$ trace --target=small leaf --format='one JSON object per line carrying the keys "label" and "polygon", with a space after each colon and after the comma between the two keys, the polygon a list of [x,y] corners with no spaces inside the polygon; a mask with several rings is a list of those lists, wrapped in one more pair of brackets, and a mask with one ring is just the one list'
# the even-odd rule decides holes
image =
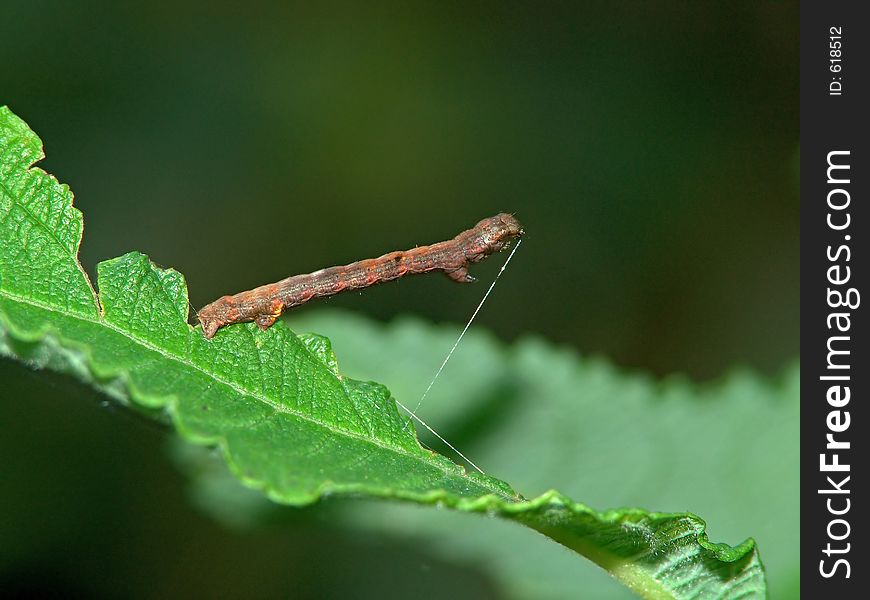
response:
{"label": "small leaf", "polygon": [[752,539],[734,548],[708,542],[703,521],[689,513],[665,514],[629,509],[600,513],[552,491],[527,501],[498,479],[467,471],[444,457],[422,448],[385,387],[341,377],[327,341],[311,336],[300,338],[281,323],[263,333],[251,324],[228,327],[210,341],[187,323],[187,289],[180,273],[155,267],[144,255],[133,252],[98,265],[97,296],[76,257],[83,225],[68,188],[31,165],[42,156],[41,143],[24,123],[3,106],[0,117],[0,350],[32,364],[66,370],[119,398],[146,409],[165,411],[181,435],[193,443],[218,446],[238,479],[281,503],[300,505],[314,502],[326,494],[362,495],[441,505],[467,512],[487,513],[522,523],[587,556],[642,596],[650,598],[715,597],[732,598],[765,594],[764,572]]}

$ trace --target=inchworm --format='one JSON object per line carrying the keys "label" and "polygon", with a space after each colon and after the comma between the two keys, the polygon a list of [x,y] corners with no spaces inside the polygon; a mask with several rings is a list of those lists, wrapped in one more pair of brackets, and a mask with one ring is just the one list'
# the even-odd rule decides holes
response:
{"label": "inchworm", "polygon": [[261,330],[270,328],[284,310],[303,304],[314,298],[331,296],[346,290],[360,289],[399,278],[405,275],[440,270],[457,283],[474,282],[467,269],[470,264],[479,262],[488,256],[499,251],[524,234],[522,227],[512,215],[503,213],[480,221],[472,228],[461,233],[451,240],[403,251],[392,252],[377,258],[358,261],[348,265],[326,268],[309,274],[297,275],[241,293],[222,297],[201,309],[197,315],[206,338],[211,339],[220,327],[243,322],[255,322]]}

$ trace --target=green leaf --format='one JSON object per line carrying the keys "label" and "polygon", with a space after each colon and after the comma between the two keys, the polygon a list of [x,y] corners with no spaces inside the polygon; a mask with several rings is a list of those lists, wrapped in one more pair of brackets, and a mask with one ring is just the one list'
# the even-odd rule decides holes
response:
{"label": "green leaf", "polygon": [[[507,347],[477,326],[467,333],[460,347],[421,407],[421,415],[481,466],[498,473],[524,491],[542,490],[556,481],[567,495],[581,495],[592,505],[687,506],[705,516],[715,537],[734,543],[752,533],[764,551],[764,562],[772,597],[795,597],[799,588],[799,461],[800,371],[796,362],[774,379],[736,369],[720,380],[699,385],[674,376],[663,381],[617,368],[604,359],[587,357],[527,335]],[[444,557],[484,565],[512,598],[566,598],[581,585],[588,598],[624,598],[617,587],[586,565],[571,566],[571,556],[536,540],[524,540],[529,552],[519,555],[512,550],[523,541],[520,531],[491,522],[481,523],[453,514],[357,503],[339,514],[351,527],[392,534],[435,549]],[[419,398],[461,328],[435,325],[404,316],[385,325],[354,315],[321,309],[293,313],[287,322],[296,330],[314,330],[329,336],[342,352],[342,370],[350,376],[366,374],[385,383],[399,397]],[[275,511],[264,501],[232,515],[232,519],[256,519],[260,510]],[[228,478],[223,468],[208,471],[211,485]],[[434,449],[439,445],[423,433],[424,441]]]}
{"label": "green leaf", "polygon": [[384,386],[340,376],[327,339],[309,335],[300,338],[282,324],[260,333],[252,323],[225,328],[211,342],[187,323],[187,288],[180,273],[155,267],[144,255],[134,252],[99,264],[96,296],[76,257],[82,229],[82,216],[73,206],[70,190],[32,164],[42,156],[40,140],[5,107],[0,110],[0,351],[33,364],[72,373],[117,398],[143,410],[167,415],[180,435],[192,443],[219,446],[231,470],[245,484],[284,504],[305,505],[329,494],[391,498],[498,516],[529,526],[598,563],[634,591],[647,598],[715,597],[728,598],[765,594],[764,572],[753,540],[732,547],[708,542],[703,520],[688,513],[665,514],[633,509],[598,512],[552,491],[527,501],[500,480],[466,470],[421,446]]}
{"label": "green leaf", "polygon": [[[660,381],[640,373],[625,372],[602,359],[583,357],[540,339],[525,337],[507,347],[478,326],[467,333],[447,368],[429,393],[420,414],[480,465],[506,476],[523,490],[540,490],[556,481],[569,494],[584,494],[596,504],[627,503],[639,505],[694,507],[708,518],[717,537],[739,542],[751,531],[764,550],[765,568],[772,597],[795,597],[799,591],[799,423],[799,370],[797,362],[772,381],[738,369],[719,381],[698,385],[676,377]],[[529,538],[516,528],[491,521],[483,522],[455,513],[360,502],[333,507],[319,520],[344,523],[360,535],[388,535],[438,554],[444,560],[460,561],[485,568],[506,597],[554,600],[572,596],[581,586],[586,597],[601,599],[625,598],[627,593],[590,564],[572,564],[573,557],[541,538]],[[343,351],[342,370],[349,375],[368,374],[387,384],[400,397],[419,398],[441,360],[460,332],[459,327],[434,325],[404,316],[384,325],[350,313],[319,309],[292,313],[287,322],[296,330],[315,330],[328,335]],[[233,528],[265,527],[279,519],[291,522],[290,514],[240,486],[212,454],[179,445],[173,453],[192,480],[192,498],[205,511]],[[428,446],[438,448],[439,441],[422,432]],[[505,452],[504,448],[520,448],[522,452]]]}

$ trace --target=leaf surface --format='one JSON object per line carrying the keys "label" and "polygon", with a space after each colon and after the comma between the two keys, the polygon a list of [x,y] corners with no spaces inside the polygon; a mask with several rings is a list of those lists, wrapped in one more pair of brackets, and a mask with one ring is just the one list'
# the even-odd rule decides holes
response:
{"label": "leaf surface", "polygon": [[[617,505],[687,507],[705,516],[715,537],[734,544],[751,533],[762,549],[770,593],[774,597],[793,597],[799,593],[799,467],[800,369],[796,361],[775,377],[763,377],[743,369],[732,370],[721,379],[701,384],[678,377],[659,378],[615,367],[605,359],[586,356],[534,336],[524,336],[507,346],[477,326],[468,333],[419,411],[424,420],[440,424],[438,430],[480,465],[499,474],[523,491],[543,490],[557,482],[563,492],[599,506]],[[509,597],[551,599],[569,598],[580,585],[589,598],[616,599],[627,595],[588,565],[571,565],[572,556],[500,523],[478,521],[444,511],[437,513],[406,507],[386,507],[373,502],[352,504],[337,515],[353,528],[395,535],[436,550],[444,558],[482,565]],[[417,318],[403,316],[385,324],[344,312],[319,309],[293,313],[287,321],[293,329],[327,334],[342,352],[342,368],[350,377],[365,373],[385,383],[400,398],[418,398],[462,328],[428,323]],[[231,516],[234,521],[277,517],[274,504],[254,502],[246,516],[241,506]],[[232,483],[219,464],[208,470],[211,485],[224,481],[219,498],[227,493]],[[422,431],[421,438],[430,447],[441,448]],[[511,550],[524,542],[528,552],[519,555]]]}
{"label": "leaf surface", "polygon": [[70,372],[134,407],[168,417],[182,437],[195,444],[219,446],[233,473],[249,487],[261,490],[274,501],[294,505],[310,504],[327,494],[359,495],[447,506],[461,511],[485,513],[525,524],[596,562],[637,593],[648,598],[716,597],[734,598],[766,594],[764,573],[754,541],[750,539],[735,547],[709,543],[702,519],[687,513],[656,513],[633,509],[597,512],[552,490],[528,501],[498,479],[466,470],[442,456],[422,448],[384,386],[342,377],[327,339],[314,335],[298,336],[281,323],[263,333],[250,324],[227,327],[210,341],[188,323],[187,289],[183,277],[174,270],[158,268],[137,251],[97,265],[97,294],[76,258],[82,231],[82,214],[73,207],[70,189],[32,164],[42,157],[41,141],[4,106],[0,110],[0,351],[32,364]]}

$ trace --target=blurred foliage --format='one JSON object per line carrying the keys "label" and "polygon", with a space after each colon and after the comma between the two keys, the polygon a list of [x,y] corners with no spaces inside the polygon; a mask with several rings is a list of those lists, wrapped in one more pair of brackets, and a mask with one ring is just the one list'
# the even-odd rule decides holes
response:
{"label": "blurred foliage", "polygon": [[[45,168],[76,189],[76,204],[90,216],[82,260],[91,274],[97,262],[135,248],[187,274],[195,307],[224,294],[293,274],[444,238],[498,210],[515,211],[530,234],[478,320],[504,340],[531,332],[658,373],[681,372],[707,379],[738,363],[775,373],[798,351],[798,15],[796,2],[669,3],[370,3],[264,4],[256,6],[154,2],[147,5],[10,0],[0,21],[0,103],[8,104],[49,142]],[[407,541],[334,529],[313,511],[300,511],[295,528],[233,536],[189,512],[180,491],[181,480],[158,454],[163,435],[104,408],[83,410],[93,393],[62,378],[38,376],[4,360],[0,367],[4,465],[0,502],[4,516],[0,560],[0,584],[53,586],[89,596],[231,595],[337,597],[363,582],[375,596],[386,579],[418,597],[494,597],[497,589],[487,575]],[[457,286],[439,277],[422,277],[328,301],[385,320],[409,311],[433,321],[463,322],[482,295],[484,286]],[[344,566],[324,579],[326,555]],[[484,283],[499,267],[494,262],[476,270]],[[765,559],[771,545],[759,534]],[[713,539],[730,538],[714,526]]]}
{"label": "blurred foliage", "polygon": [[[677,376],[659,382],[644,374],[622,372],[605,360],[584,358],[567,348],[557,348],[536,337],[525,337],[507,349],[485,332],[470,332],[419,410],[424,419],[438,424],[438,431],[489,473],[506,479],[526,494],[535,494],[554,486],[595,507],[638,506],[655,510],[682,509],[704,517],[711,540],[736,544],[751,535],[758,543],[773,598],[791,598],[799,589],[799,367],[793,363],[774,380],[762,381],[752,373],[736,370],[714,383],[699,386]],[[570,565],[571,555],[542,543],[518,553],[525,540],[517,529],[439,514],[436,518],[402,507],[369,506],[349,513],[349,521],[366,531],[387,531],[437,550],[443,558],[461,556],[484,567],[515,598],[567,598],[580,588],[588,598],[619,598],[626,594],[590,565]],[[298,331],[317,331],[330,336],[339,353],[339,368],[350,376],[368,376],[386,384],[398,398],[419,398],[427,379],[406,357],[419,357],[419,364],[438,364],[438,347],[449,348],[459,329],[431,327],[415,319],[402,319],[383,327],[351,315],[324,312],[290,318],[290,325]],[[450,451],[424,431],[422,440],[449,457]]]}

